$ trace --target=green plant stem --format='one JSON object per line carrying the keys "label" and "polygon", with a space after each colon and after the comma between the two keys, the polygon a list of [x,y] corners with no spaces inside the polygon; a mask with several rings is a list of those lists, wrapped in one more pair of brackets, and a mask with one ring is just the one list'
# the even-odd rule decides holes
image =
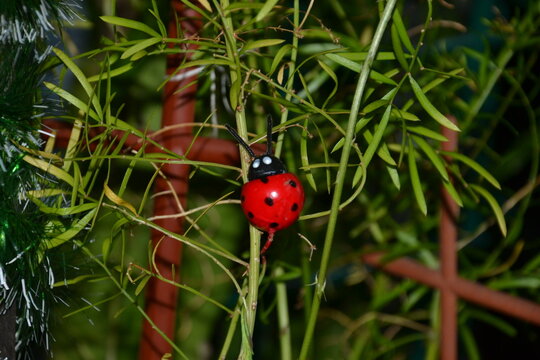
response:
{"label": "green plant stem", "polygon": [[[248,275],[248,289],[242,309],[242,317],[246,325],[242,327],[248,331],[248,338],[242,337],[242,343],[239,359],[251,358],[252,350],[251,340],[255,323],[257,307],[260,266],[260,232],[252,226],[250,226],[250,249]],[[223,30],[225,35],[227,52],[228,57],[234,62],[235,68],[230,67],[231,84],[232,82],[231,91],[237,88],[234,83],[239,84],[242,78],[240,62],[236,42],[234,35],[233,23],[229,12],[229,16],[225,16],[223,9],[226,9],[229,5],[229,0],[221,0],[220,5],[214,0],[216,6],[223,23]],[[244,92],[241,86],[238,86],[238,90],[230,95],[231,99],[235,98],[235,117],[238,134],[245,139],[247,139],[247,127],[243,97]],[[244,183],[248,180],[247,177],[250,160],[249,154],[240,146],[241,155],[241,163]]]}
{"label": "green plant stem", "polygon": [[288,360],[292,359],[291,340],[290,320],[289,318],[287,294],[286,283],[279,278],[285,273],[281,266],[277,266],[274,271],[274,276],[277,280],[276,281],[277,312],[278,318],[278,326],[280,346],[281,360]]}
{"label": "green plant stem", "polygon": [[219,356],[218,360],[225,360],[234,336],[240,315],[241,309],[243,304],[239,301],[233,313],[226,337]]}
{"label": "green plant stem", "polygon": [[326,282],[326,278],[330,254],[332,246],[342,192],[349,158],[355,132],[355,127],[361,103],[369,76],[370,71],[384,33],[392,16],[396,0],[389,0],[385,7],[375,33],[366,59],[363,64],[354,95],[346,131],[345,140],[340,160],[332,202],[331,209],[324,244],[317,282],[315,286],[315,295],[313,299],[310,316],[306,329],[299,359],[306,359],[313,336],[321,299],[323,295]]}
{"label": "green plant stem", "polygon": [[[285,87],[288,91],[285,96],[285,100],[290,101],[292,96],[291,92],[294,82],[294,74],[296,70],[296,65],[298,49],[298,45],[299,33],[301,29],[299,27],[300,10],[299,9],[299,0],[294,0],[293,27],[294,25],[291,54],[291,59],[289,63],[288,80]],[[284,133],[280,133],[278,137],[277,142],[275,148],[275,156],[279,158],[282,150],[283,145]],[[280,125],[287,121],[288,115],[288,108],[285,107],[282,113],[281,112]]]}

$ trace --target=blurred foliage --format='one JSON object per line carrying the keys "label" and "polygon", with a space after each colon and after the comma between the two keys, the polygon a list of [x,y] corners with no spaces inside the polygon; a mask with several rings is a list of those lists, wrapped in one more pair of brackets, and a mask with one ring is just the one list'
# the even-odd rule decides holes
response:
{"label": "blurred foliage", "polygon": [[[166,2],[96,0],[84,3],[90,29],[69,31],[65,46],[50,63],[60,77],[46,85],[65,101],[67,121],[82,127],[63,157],[72,164],[66,181],[78,190],[71,195],[78,205],[99,204],[99,211],[84,219],[93,228],[82,245],[88,257],[81,265],[88,276],[75,278],[68,286],[76,306],[58,306],[54,354],[57,359],[131,359],[136,356],[144,302],[144,285],[150,275],[152,256],[148,230],[152,227],[152,183],[160,163],[187,162],[182,156],[163,149],[162,153],[122,152],[120,146],[106,141],[112,130],[124,130],[151,142],[145,131],[159,129],[166,53],[190,53],[192,57],[179,67],[198,68],[197,121],[209,123],[197,135],[227,137],[219,125],[236,123],[252,134],[264,134],[266,113],[280,119],[276,149],[290,171],[299,174],[306,188],[306,205],[298,226],[280,232],[268,253],[260,284],[253,347],[256,359],[274,359],[281,345],[298,357],[303,341],[314,359],[434,359],[438,357],[438,293],[413,281],[394,277],[362,264],[359,256],[371,250],[386,250],[390,256],[407,255],[434,269],[438,266],[437,228],[439,223],[440,189],[444,185],[461,207],[459,267],[461,276],[537,302],[540,298],[539,241],[534,222],[538,215],[538,104],[539,82],[533,70],[538,62],[538,5],[533,2],[493,2],[491,7],[456,1],[455,8],[442,1],[399,1],[377,49],[371,42],[388,1],[248,2],[213,1],[204,9],[202,34],[190,40],[198,49],[167,45],[187,41],[167,38],[166,25],[173,15]],[[234,313],[239,312],[238,294],[249,257],[248,227],[236,202],[239,170],[216,163],[192,163],[188,209],[204,208],[188,217],[198,224],[184,236],[172,233],[184,246],[177,332],[174,342],[189,359],[218,358]],[[459,314],[461,352],[468,358],[508,358],[492,339],[504,339],[514,349],[534,358],[538,329],[462,301]],[[460,132],[458,153],[441,153],[441,126],[455,128],[444,114],[455,115]],[[377,54],[362,97],[356,100],[358,75],[371,49]],[[249,326],[243,313],[229,349],[229,358],[234,358],[246,344],[240,330]],[[288,308],[291,340],[288,344],[277,322],[278,311]],[[318,318],[313,341],[304,340],[310,318]],[[340,211],[330,205],[338,187],[343,187]],[[318,289],[324,290],[320,309],[311,308]],[[336,231],[324,235],[330,218],[337,217]],[[91,140],[94,149],[84,143],[97,127],[105,130]],[[319,248],[313,254],[297,232]],[[346,165],[342,179],[337,169]],[[359,104],[358,114],[350,111]]]}

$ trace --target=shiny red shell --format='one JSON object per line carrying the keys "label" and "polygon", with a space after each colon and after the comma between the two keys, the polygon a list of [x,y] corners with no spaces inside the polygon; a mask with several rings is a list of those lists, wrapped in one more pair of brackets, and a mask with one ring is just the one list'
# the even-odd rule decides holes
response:
{"label": "shiny red shell", "polygon": [[241,195],[241,203],[244,213],[252,225],[258,229],[272,234],[277,231],[289,227],[297,220],[304,205],[304,190],[298,178],[293,173],[283,173],[252,180],[243,185]]}

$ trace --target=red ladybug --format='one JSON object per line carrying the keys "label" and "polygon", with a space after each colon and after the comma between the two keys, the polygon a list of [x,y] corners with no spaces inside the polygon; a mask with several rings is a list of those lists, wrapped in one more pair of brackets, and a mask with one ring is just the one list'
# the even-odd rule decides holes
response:
{"label": "red ladybug", "polygon": [[268,116],[267,141],[267,152],[258,157],[249,146],[230,125],[226,125],[227,129],[246,150],[253,159],[250,165],[248,173],[248,182],[243,185],[241,193],[241,205],[244,213],[251,224],[260,230],[268,233],[268,238],[261,252],[262,255],[270,246],[275,232],[288,227],[297,220],[304,205],[304,191],[300,181],[294,174],[287,172],[283,163],[276,157],[271,155],[272,135],[272,121]]}

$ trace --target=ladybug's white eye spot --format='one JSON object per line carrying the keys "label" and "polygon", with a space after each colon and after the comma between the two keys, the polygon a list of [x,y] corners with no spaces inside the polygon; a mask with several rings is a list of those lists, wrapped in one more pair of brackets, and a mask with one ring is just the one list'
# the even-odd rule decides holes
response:
{"label": "ladybug's white eye spot", "polygon": [[258,168],[260,165],[260,161],[261,160],[257,159],[253,161],[252,166],[254,168]]}
{"label": "ladybug's white eye spot", "polygon": [[262,160],[264,164],[268,165],[272,163],[272,159],[268,156],[264,156]]}

